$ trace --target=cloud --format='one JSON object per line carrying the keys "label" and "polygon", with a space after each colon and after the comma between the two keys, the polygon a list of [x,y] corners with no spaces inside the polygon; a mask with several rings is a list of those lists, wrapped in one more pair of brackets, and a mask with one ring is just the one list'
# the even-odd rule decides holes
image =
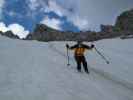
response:
{"label": "cloud", "polygon": [[20,19],[22,19],[24,16],[21,14],[14,11],[10,11],[6,12],[8,16],[12,17],[16,17]]}
{"label": "cloud", "polygon": [[[38,0],[40,1],[34,0],[30,0],[30,2],[29,6],[32,11],[35,10],[37,10],[39,6],[40,11],[45,14],[46,13],[53,12],[57,14],[57,15],[61,17],[65,16],[67,19],[67,21],[72,23],[81,30],[88,30],[89,23],[88,20],[83,17],[80,17],[78,13],[80,4],[79,5],[79,0],[67,0],[67,2],[63,0]],[[62,22],[59,22],[59,19],[57,22],[57,19],[53,19],[51,20],[47,18],[44,17],[43,20],[43,24],[44,22],[47,23],[52,23],[52,25],[49,24],[49,26],[54,28],[59,29],[59,25],[55,25],[58,23],[58,24]],[[42,4],[45,4],[45,6],[42,6]],[[55,22],[52,22],[53,21]]]}
{"label": "cloud", "polygon": [[0,31],[5,32],[11,30],[14,34],[19,36],[21,38],[25,38],[29,33],[29,31],[24,29],[24,27],[16,23],[12,24],[11,24],[7,26],[2,22],[0,22]]}
{"label": "cloud", "polygon": [[84,17],[89,20],[87,21],[89,22],[90,20],[91,24],[90,23],[89,27],[91,27],[91,28],[95,26],[95,28],[99,29],[98,28],[101,23],[102,24],[113,24],[111,25],[115,24],[116,19],[119,14],[128,9],[132,8],[133,1],[131,0],[99,0],[101,1],[95,0],[80,0],[80,4],[79,15],[81,18]]}
{"label": "cloud", "polygon": [[73,16],[69,19],[68,20],[70,21],[81,30],[88,30],[88,28],[89,24],[87,19],[82,19],[78,16]]}
{"label": "cloud", "polygon": [[[64,16],[67,17],[68,22],[71,22],[72,23],[81,30],[85,30],[88,25],[88,21],[86,19],[82,18],[80,18],[80,15],[79,17],[77,13],[79,2],[79,0],[68,0],[67,2],[63,1],[62,3],[62,0],[58,1],[60,0],[39,0],[39,2],[36,0],[30,0],[30,2],[31,2],[29,6],[30,6],[31,10],[36,10],[38,7],[42,7],[39,9],[44,13],[54,12],[55,13],[59,16],[62,17]],[[55,25],[54,23],[59,23],[59,20],[58,22],[56,18],[56,22],[54,18],[52,21],[50,21],[47,17],[46,20],[44,17],[45,21],[46,21],[47,18],[47,22],[48,23],[54,21],[53,23],[54,25],[48,25],[50,26],[54,28],[55,28]],[[44,4],[47,6],[42,6],[42,4]],[[56,28],[57,30],[57,27]]]}
{"label": "cloud", "polygon": [[9,13],[8,11],[9,16],[16,16],[16,13],[14,11],[10,11]]}
{"label": "cloud", "polygon": [[0,0],[0,20],[2,17],[2,10],[4,6],[5,2],[5,0]]}
{"label": "cloud", "polygon": [[25,38],[29,33],[29,31],[24,29],[24,27],[18,24],[11,24],[8,26],[9,30],[10,30],[15,34],[19,36],[21,38]]}
{"label": "cloud", "polygon": [[3,6],[5,2],[5,0],[0,0],[0,9],[4,7]]}
{"label": "cloud", "polygon": [[61,25],[61,21],[59,19],[46,17],[41,21],[41,23],[53,28],[58,30],[62,30],[60,26]]}
{"label": "cloud", "polygon": [[40,9],[38,8],[42,9],[40,8],[45,8],[47,4],[48,0],[27,0],[27,3],[31,11],[35,11]]}
{"label": "cloud", "polygon": [[6,28],[6,25],[2,22],[0,22],[0,31],[5,32],[9,30],[7,26]]}
{"label": "cloud", "polygon": [[62,16],[61,17],[65,15],[64,11],[65,12],[66,12],[64,8],[62,8],[59,4],[58,6],[57,2],[50,0],[49,0],[48,5],[45,9],[45,12],[55,12],[58,16]]}
{"label": "cloud", "polygon": [[77,8],[78,2],[80,0],[75,1],[77,2],[72,2],[72,0],[68,0],[66,4],[66,2],[57,2],[60,0],[50,0],[48,1],[48,5],[45,9],[45,12],[53,12],[57,14],[58,16],[63,17],[63,16],[67,17],[68,22],[71,22],[72,23],[81,30],[87,29],[86,28],[87,25],[88,27],[88,23],[86,19],[82,18],[81,19],[79,15],[78,17],[77,9],[78,11],[78,6]]}
{"label": "cloud", "polygon": [[30,6],[31,10],[36,10],[35,12],[36,14],[36,11],[40,11],[45,14],[47,12],[53,12],[57,14],[57,15],[61,17],[63,16],[67,17],[67,20],[72,23],[81,30],[90,30],[88,29],[95,30],[99,30],[100,23],[101,24],[114,24],[117,16],[122,12],[128,9],[132,8],[133,0],[97,0],[30,0]]}

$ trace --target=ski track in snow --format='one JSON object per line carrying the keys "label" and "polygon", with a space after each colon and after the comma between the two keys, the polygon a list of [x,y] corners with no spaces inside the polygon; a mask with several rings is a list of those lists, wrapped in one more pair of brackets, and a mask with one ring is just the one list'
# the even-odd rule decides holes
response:
{"label": "ski track in snow", "polygon": [[[80,73],[76,72],[76,69],[75,64],[71,56],[72,61],[71,62],[71,66],[66,66],[66,57],[65,53],[66,51],[64,47],[65,45],[65,41],[64,43],[56,42],[45,43],[41,42],[31,41],[13,40],[3,37],[0,36],[0,99],[3,100],[133,100],[133,93],[132,89],[128,89],[129,87],[128,88],[110,79],[105,75],[105,77],[102,73],[101,75],[99,74],[104,72],[104,71],[97,69],[96,66],[91,66],[91,73],[88,75],[84,73]],[[101,60],[98,62],[101,64],[100,62]]]}

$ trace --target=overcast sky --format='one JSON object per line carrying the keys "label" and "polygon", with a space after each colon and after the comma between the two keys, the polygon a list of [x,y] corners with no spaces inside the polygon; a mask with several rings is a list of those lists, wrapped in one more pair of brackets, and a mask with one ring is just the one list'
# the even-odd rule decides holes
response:
{"label": "overcast sky", "polygon": [[30,32],[31,32],[37,23],[42,23],[59,30],[66,31],[64,30],[78,31],[82,30],[83,31],[88,30],[92,30],[99,31],[99,28],[100,24],[109,24],[113,25],[115,22],[117,16],[124,11],[128,10],[132,8],[133,8],[133,0],[0,0],[0,30],[5,31],[10,30],[14,31],[14,33],[20,35],[18,36],[24,37]]}
{"label": "overcast sky", "polygon": [[79,12],[81,16],[82,17],[86,17],[88,21],[89,22],[91,23],[89,24],[93,24],[89,26],[93,26],[94,30],[96,27],[96,25],[98,29],[100,23],[101,24],[114,24],[116,20],[116,17],[121,13],[124,11],[128,10],[132,8],[133,8],[133,0],[80,0],[80,12]]}

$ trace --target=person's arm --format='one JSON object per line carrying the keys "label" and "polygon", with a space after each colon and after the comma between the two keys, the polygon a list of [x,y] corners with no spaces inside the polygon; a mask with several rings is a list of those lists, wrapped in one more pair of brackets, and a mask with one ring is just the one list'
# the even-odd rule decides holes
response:
{"label": "person's arm", "polygon": [[90,46],[83,44],[83,47],[87,49],[93,49],[94,47],[93,43],[91,46]]}
{"label": "person's arm", "polygon": [[74,46],[69,47],[69,49],[73,50],[74,49],[78,47],[78,45],[74,45]]}
{"label": "person's arm", "polygon": [[72,50],[78,47],[77,46],[77,45],[72,46],[70,47],[67,43],[66,46],[67,48]]}

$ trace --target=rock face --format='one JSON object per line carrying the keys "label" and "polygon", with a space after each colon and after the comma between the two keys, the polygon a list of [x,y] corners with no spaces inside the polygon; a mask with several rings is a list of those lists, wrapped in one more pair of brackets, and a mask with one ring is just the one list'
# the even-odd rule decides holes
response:
{"label": "rock face", "polygon": [[80,32],[76,33],[72,32],[63,32],[50,28],[47,26],[42,24],[38,24],[35,29],[33,33],[32,33],[27,36],[26,40],[32,40],[47,41],[76,41],[80,40],[87,41],[94,41],[106,38],[112,38],[120,35],[121,34],[117,32],[113,32],[112,27],[114,26],[106,25],[108,26],[104,25],[102,28],[102,31],[100,32],[91,32],[93,31]]}
{"label": "rock face", "polygon": [[115,28],[111,25],[101,25],[100,28],[101,28],[101,32],[105,32],[109,33],[113,32],[113,28]]}
{"label": "rock face", "polygon": [[[37,24],[33,32],[28,35],[25,39],[26,40],[30,40],[47,41],[76,41],[80,40],[87,41],[94,41],[106,38],[112,38],[116,37],[121,36],[125,38],[126,37],[133,37],[130,35],[133,35],[133,8],[132,10],[126,11],[121,14],[117,17],[116,24],[114,26],[110,25],[101,25],[101,31],[99,32],[85,31],[87,32],[76,32],[78,33],[70,32],[71,31],[67,32],[59,31],[51,28],[43,24]],[[9,37],[15,39],[20,39],[19,36],[15,35],[10,31],[8,31],[4,33],[2,32],[0,32],[1,35]]]}
{"label": "rock face", "polygon": [[19,37],[18,36],[13,34],[12,31],[2,32],[0,30],[0,34],[3,36],[4,36],[15,39],[19,39]]}
{"label": "rock face", "polygon": [[94,36],[91,34],[91,35],[89,34],[93,32],[88,31],[86,32],[73,33],[75,32],[64,32],[53,29],[43,24],[37,24],[37,25],[33,33],[29,34],[26,39],[30,40],[30,39],[42,41],[72,41],[83,40],[87,41],[94,38],[95,34],[95,33],[94,31]]}
{"label": "rock face", "polygon": [[112,38],[120,36],[125,36],[132,35],[133,33],[133,10],[128,11],[124,12],[119,16],[118,17],[116,21],[116,24],[114,26],[110,25],[101,25],[101,31],[99,32],[94,32],[90,31],[74,33],[75,32],[62,32],[51,28],[45,25],[41,24],[37,24],[35,30],[34,29],[33,33],[29,34],[26,39],[28,40],[32,40],[47,41],[75,41],[79,40],[88,41],[94,41],[106,38]]}
{"label": "rock face", "polygon": [[35,29],[33,33],[29,34],[26,39],[30,39],[42,41],[56,41],[56,40],[60,41],[64,40],[62,41],[67,40],[71,40],[75,38],[77,38],[75,37],[79,34],[78,33],[68,32],[62,32],[51,28],[43,24],[37,24]]}
{"label": "rock face", "polygon": [[120,16],[118,16],[115,26],[116,27],[118,31],[124,31],[133,32],[133,9],[128,11],[123,12]]}

